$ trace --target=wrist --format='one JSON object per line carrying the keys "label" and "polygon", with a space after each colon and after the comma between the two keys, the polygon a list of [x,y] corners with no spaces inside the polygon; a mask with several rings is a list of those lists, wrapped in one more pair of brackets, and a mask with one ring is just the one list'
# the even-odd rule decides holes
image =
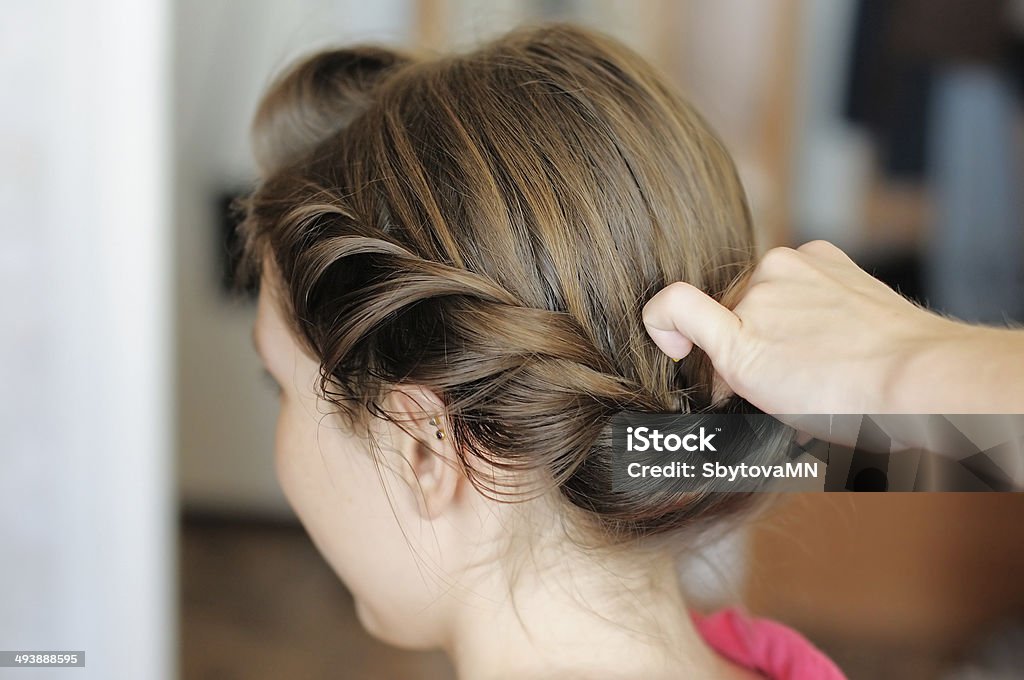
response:
{"label": "wrist", "polygon": [[951,412],[949,408],[940,407],[950,401],[956,380],[955,374],[963,370],[963,350],[971,344],[976,328],[955,320],[922,310],[920,318],[914,319],[907,331],[899,335],[893,346],[883,385],[880,412],[913,414],[943,412]]}
{"label": "wrist", "polygon": [[1000,368],[1007,367],[1005,334],[1013,332],[1006,329],[972,325],[928,312],[929,319],[899,344],[883,393],[883,412],[912,414],[989,412],[994,409],[995,395],[993,381],[998,381]]}

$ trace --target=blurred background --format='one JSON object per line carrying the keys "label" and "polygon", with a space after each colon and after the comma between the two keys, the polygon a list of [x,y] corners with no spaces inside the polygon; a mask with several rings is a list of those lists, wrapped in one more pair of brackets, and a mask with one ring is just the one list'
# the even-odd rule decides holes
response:
{"label": "blurred background", "polygon": [[[271,465],[276,404],[249,343],[254,303],[226,295],[231,224],[224,207],[255,178],[247,131],[257,99],[273,75],[296,55],[332,44],[371,41],[438,51],[469,46],[527,20],[570,19],[614,34],[656,63],[716,127],[740,166],[763,248],[824,237],[842,246],[865,268],[921,303],[966,320],[990,323],[1024,322],[1024,116],[1024,1],[1004,0],[111,0],[3,3],[0,73],[6,94],[0,112],[0,292],[4,322],[0,343],[0,512],[0,649],[85,649],[88,678],[452,678],[442,655],[400,652],[368,638],[354,617],[349,596],[316,553],[282,498]],[[1021,494],[821,494],[780,497],[760,521],[708,547],[683,570],[699,607],[742,599],[753,611],[793,624],[837,660],[851,678],[1024,677],[1024,551]],[[967,675],[987,665],[1010,667],[1005,675]],[[69,671],[36,669],[33,676],[58,678]]]}

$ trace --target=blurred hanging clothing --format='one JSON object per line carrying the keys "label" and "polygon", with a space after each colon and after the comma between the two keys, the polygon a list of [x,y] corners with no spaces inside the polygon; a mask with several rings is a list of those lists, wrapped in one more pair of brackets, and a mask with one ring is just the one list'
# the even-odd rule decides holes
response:
{"label": "blurred hanging clothing", "polygon": [[1016,129],[1020,114],[1021,28],[1012,21],[1015,0],[859,0],[857,7],[845,110],[846,118],[870,131],[877,143],[883,176],[891,181],[927,182],[935,208],[924,259],[925,290],[928,306],[968,321],[997,323],[1024,317],[1024,212],[1020,196],[1024,183],[1024,165]]}

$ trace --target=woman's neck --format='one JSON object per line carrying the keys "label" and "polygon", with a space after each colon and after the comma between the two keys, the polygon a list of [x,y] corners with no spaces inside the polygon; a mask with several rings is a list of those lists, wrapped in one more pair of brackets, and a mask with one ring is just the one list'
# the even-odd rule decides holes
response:
{"label": "woman's neck", "polygon": [[504,579],[493,572],[473,585],[474,599],[460,605],[448,649],[461,679],[486,680],[493,678],[540,679],[553,678],[662,678],[676,680],[683,677],[759,678],[728,663],[704,643],[692,622],[681,591],[674,561],[666,555],[639,561],[633,553],[628,565],[597,561],[584,555],[564,556],[545,566],[535,559],[521,565]]}

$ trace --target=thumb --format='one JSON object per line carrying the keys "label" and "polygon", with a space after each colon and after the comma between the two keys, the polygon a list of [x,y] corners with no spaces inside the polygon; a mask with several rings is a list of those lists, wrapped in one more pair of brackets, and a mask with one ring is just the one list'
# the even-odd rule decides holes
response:
{"label": "thumb", "polygon": [[717,367],[723,357],[724,349],[730,345],[728,341],[740,330],[741,322],[735,314],[702,291],[691,285],[683,282],[677,282],[665,287],[646,303],[641,313],[645,328],[657,346],[675,361],[689,354],[695,344],[705,351]]}

